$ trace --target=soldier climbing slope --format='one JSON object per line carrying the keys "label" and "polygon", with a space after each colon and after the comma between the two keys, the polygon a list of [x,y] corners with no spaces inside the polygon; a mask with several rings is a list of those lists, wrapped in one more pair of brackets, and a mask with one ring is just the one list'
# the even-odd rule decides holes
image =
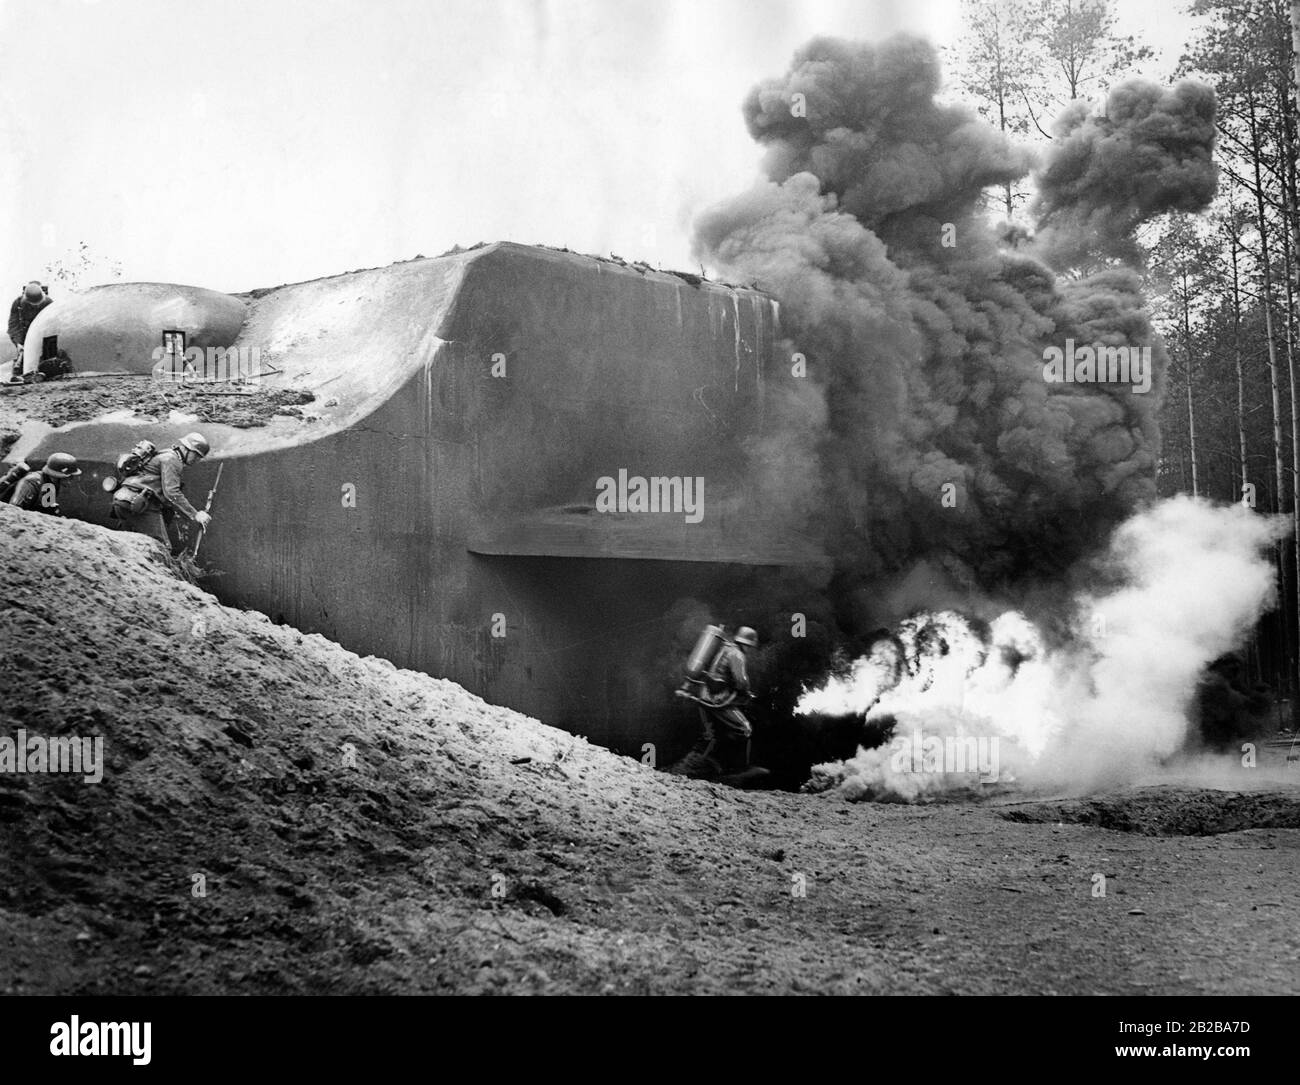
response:
{"label": "soldier climbing slope", "polygon": [[191,433],[180,439],[171,449],[138,457],[144,462],[133,465],[114,493],[111,514],[123,529],[146,534],[162,543],[169,553],[176,554],[167,527],[177,512],[206,529],[211,522],[211,516],[205,511],[195,509],[182,492],[184,469],[206,456],[210,450],[209,442],[199,433]]}

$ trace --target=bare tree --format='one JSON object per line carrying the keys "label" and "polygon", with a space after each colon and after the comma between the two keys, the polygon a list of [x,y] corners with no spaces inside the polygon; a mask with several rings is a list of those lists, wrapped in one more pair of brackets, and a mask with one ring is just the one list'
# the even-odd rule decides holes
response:
{"label": "bare tree", "polygon": [[1134,67],[1153,56],[1153,51],[1132,37],[1117,35],[1112,0],[1038,0],[1029,20],[1029,34],[1042,60],[1044,77],[1037,85],[1037,103],[1031,102],[1031,93],[1026,94],[1026,103],[1033,124],[1042,135],[1050,136],[1040,121],[1057,112],[1068,102],[1084,97],[1103,95],[1111,82],[1130,73]]}
{"label": "bare tree", "polygon": [[[962,8],[965,31],[961,48],[957,52],[957,69],[963,90],[973,101],[979,113],[992,122],[1009,138],[1026,135],[1030,128],[1030,116],[1026,106],[1030,87],[1036,78],[1038,60],[1033,44],[1030,11],[1025,0],[963,0]],[[1026,197],[1012,181],[1003,186],[1002,200],[1008,221],[1013,218],[1015,209]]]}

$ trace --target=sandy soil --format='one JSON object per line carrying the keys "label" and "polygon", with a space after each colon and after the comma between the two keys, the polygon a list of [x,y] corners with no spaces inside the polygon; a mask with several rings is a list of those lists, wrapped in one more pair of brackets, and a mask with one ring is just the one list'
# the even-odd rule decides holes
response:
{"label": "sandy soil", "polygon": [[[231,608],[178,579],[149,540],[16,511],[0,506],[0,735],[104,737],[106,769],[98,785],[68,775],[0,774],[0,991],[11,993],[419,992],[1284,993],[1300,986],[1300,780],[1232,793],[1169,785],[1077,800],[1027,801],[1026,797],[922,806],[850,804],[835,796],[739,791],[668,776],[429,678]],[[1273,772],[1286,780],[1285,750],[1263,750]]]}

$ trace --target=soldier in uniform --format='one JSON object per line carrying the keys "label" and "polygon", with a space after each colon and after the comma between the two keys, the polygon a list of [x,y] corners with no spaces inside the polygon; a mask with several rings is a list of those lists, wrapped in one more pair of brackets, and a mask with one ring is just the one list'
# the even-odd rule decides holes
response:
{"label": "soldier in uniform", "polygon": [[703,691],[697,700],[703,731],[702,739],[683,759],[669,769],[670,773],[696,778],[713,779],[739,775],[749,770],[750,741],[753,727],[740,709],[752,699],[746,658],[757,648],[757,635],[751,627],[741,626],[732,641],[723,644],[712,664],[703,676]]}
{"label": "soldier in uniform", "polygon": [[169,553],[173,553],[173,545],[167,529],[167,522],[178,512],[206,529],[212,520],[210,514],[202,510],[196,510],[181,491],[184,468],[206,456],[210,449],[208,441],[199,433],[191,433],[184,437],[172,448],[152,456],[139,472],[124,479],[114,499],[113,515],[125,529],[149,535],[162,543]]}
{"label": "soldier in uniform", "polygon": [[64,515],[58,503],[59,491],[63,482],[70,478],[80,475],[81,471],[75,458],[68,453],[54,453],[48,459],[43,468],[29,472],[19,480],[10,498],[11,504],[23,509],[58,516]]}
{"label": "soldier in uniform", "polygon": [[26,285],[23,292],[12,302],[7,329],[10,340],[18,350],[13,362],[9,383],[19,384],[23,383],[23,347],[28,329],[38,314],[52,303],[41,283],[33,281]]}

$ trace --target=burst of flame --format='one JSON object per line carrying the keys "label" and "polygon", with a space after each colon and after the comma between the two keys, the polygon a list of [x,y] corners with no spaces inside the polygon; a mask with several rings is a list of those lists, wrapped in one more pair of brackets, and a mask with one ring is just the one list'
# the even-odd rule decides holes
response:
{"label": "burst of flame", "polygon": [[1000,781],[1014,775],[1024,786],[1068,788],[1081,793],[1146,777],[1185,754],[1195,696],[1204,668],[1222,655],[1239,649],[1256,622],[1276,601],[1275,577],[1268,548],[1291,530],[1287,517],[1262,517],[1247,509],[1182,497],[1165,500],[1133,516],[1115,532],[1104,559],[1114,575],[1113,586],[1098,594],[1078,594],[1068,603],[1075,623],[1068,641],[1050,647],[1038,629],[1020,613],[1008,610],[986,629],[953,612],[920,614],[901,624],[894,637],[863,658],[834,670],[835,678],[801,696],[797,712],[864,716],[866,720],[894,721],[892,744],[859,751],[853,758],[814,767],[809,790],[838,789],[849,797],[915,798],[925,793],[971,785],[970,772],[918,770],[890,746],[919,732],[942,740],[998,739]]}
{"label": "burst of flame", "polygon": [[[910,734],[914,728],[936,738],[972,736],[996,737],[1013,765],[1038,758],[1063,723],[1052,705],[1061,694],[1061,677],[1044,645],[1040,632],[1021,614],[1012,610],[996,618],[984,636],[971,621],[954,611],[916,614],[899,625],[893,639],[878,641],[867,654],[851,662],[845,674],[833,676],[820,686],[804,692],[796,706],[796,714],[863,715],[865,722],[895,720],[895,735]],[[889,767],[890,745],[862,752],[852,762],[859,786],[911,799],[921,792],[966,785],[970,781],[940,774],[924,778],[892,772]]]}

